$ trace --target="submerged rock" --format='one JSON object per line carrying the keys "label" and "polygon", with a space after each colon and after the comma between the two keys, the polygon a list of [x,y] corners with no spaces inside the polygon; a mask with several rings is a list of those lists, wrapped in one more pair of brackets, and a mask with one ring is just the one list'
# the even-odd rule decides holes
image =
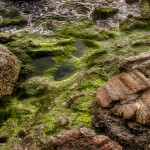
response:
{"label": "submerged rock", "polygon": [[128,72],[124,72],[117,76],[111,79],[103,86],[98,89],[96,96],[95,115],[93,118],[93,125],[99,130],[103,130],[111,137],[116,140],[120,143],[124,145],[124,148],[129,150],[134,148],[139,150],[144,149],[142,150],[147,150],[150,143],[150,87],[150,78],[146,78],[141,72],[135,69],[135,70]]}
{"label": "submerged rock", "polygon": [[2,46],[0,46],[0,99],[1,99],[5,96],[11,95],[13,90],[14,85],[18,78],[20,70],[20,63],[16,56],[11,53],[8,49]]}
{"label": "submerged rock", "polygon": [[115,150],[122,150],[121,146],[116,143],[116,142],[111,140],[109,137],[102,135],[95,135],[97,134],[93,131],[87,128],[81,128],[79,129],[73,129],[66,131],[63,132],[58,135],[52,137],[46,140],[44,146],[45,144],[45,150],[86,150],[84,149],[91,150],[110,150],[108,149]]}

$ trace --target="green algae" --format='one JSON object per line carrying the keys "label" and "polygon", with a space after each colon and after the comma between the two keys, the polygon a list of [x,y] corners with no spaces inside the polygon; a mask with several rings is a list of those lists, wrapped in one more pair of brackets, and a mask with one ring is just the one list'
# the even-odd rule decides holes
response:
{"label": "green algae", "polygon": [[[6,45],[22,62],[22,72],[21,77],[34,71],[35,75],[18,83],[16,92],[9,102],[4,108],[0,108],[1,116],[0,129],[0,133],[6,134],[9,133],[9,138],[7,144],[11,143],[11,137],[15,138],[16,144],[20,143],[18,132],[23,127],[30,131],[28,134],[32,133],[35,138],[33,141],[38,143],[37,135],[42,139],[43,137],[55,134],[65,129],[84,127],[92,128],[91,121],[92,111],[92,107],[95,96],[95,92],[98,87],[103,85],[107,80],[109,78],[116,74],[120,58],[127,57],[146,51],[149,51],[149,35],[141,36],[140,29],[138,35],[136,32],[125,34],[118,31],[111,30],[100,33],[93,32],[93,22],[85,20],[85,22],[74,24],[69,27],[68,26],[59,31],[56,36],[43,36],[36,33],[30,33],[26,31],[17,32],[11,35],[10,41]],[[54,74],[62,65],[66,61],[68,65],[74,66],[76,69],[71,76],[67,76],[63,80],[55,81]],[[36,68],[33,63],[37,58],[50,57],[54,63],[54,66],[50,66],[44,70],[41,76],[36,75]],[[83,54],[79,57],[75,57],[73,54],[75,51],[75,44],[79,39],[87,48]],[[62,126],[58,123],[59,117],[66,117],[66,115],[70,122]],[[84,93],[83,96],[79,97],[73,101],[70,101],[70,96],[82,93]],[[113,41],[106,42],[103,40],[113,38]],[[15,128],[13,129],[9,128],[10,123]]]}
{"label": "green algae", "polygon": [[18,26],[22,25],[27,24],[27,20],[20,15],[18,11],[13,10],[9,12],[7,11],[1,11],[0,14],[1,16],[2,14],[3,18],[0,24],[0,27],[3,27],[13,25],[20,25]]}

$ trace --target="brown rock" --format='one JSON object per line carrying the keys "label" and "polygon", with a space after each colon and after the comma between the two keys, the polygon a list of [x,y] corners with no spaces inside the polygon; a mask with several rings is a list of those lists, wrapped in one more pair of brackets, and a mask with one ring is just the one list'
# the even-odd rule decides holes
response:
{"label": "brown rock", "polygon": [[45,146],[45,150],[86,150],[84,149],[91,150],[122,150],[121,146],[119,146],[116,142],[111,140],[109,137],[102,135],[95,135],[97,134],[93,131],[87,128],[82,128],[78,129],[72,129],[68,131],[65,131],[61,133],[58,135],[52,137],[46,140]]}
{"label": "brown rock", "polygon": [[[115,139],[119,142],[125,146],[124,148],[129,150],[135,147],[134,149],[142,150],[148,150],[148,146],[150,143],[150,78],[148,78],[138,70],[134,70],[129,72],[124,72],[117,76],[111,79],[104,85],[97,90],[96,98],[95,113],[93,120],[93,124],[96,129],[106,131],[106,134]],[[127,61],[133,63],[136,59],[131,59],[133,60]]]}
{"label": "brown rock", "polygon": [[16,56],[11,53],[8,49],[2,46],[0,46],[0,99],[2,99],[2,97],[9,95],[11,95],[14,85],[18,78],[20,70],[20,65],[19,61]]}
{"label": "brown rock", "polygon": [[26,128],[22,128],[22,130],[21,128],[18,134],[19,134],[19,137],[24,138],[26,135],[27,137],[27,132]]}

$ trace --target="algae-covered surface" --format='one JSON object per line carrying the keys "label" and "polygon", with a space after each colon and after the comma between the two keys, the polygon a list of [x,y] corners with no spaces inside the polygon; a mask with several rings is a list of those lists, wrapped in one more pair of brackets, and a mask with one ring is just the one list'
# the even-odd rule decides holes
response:
{"label": "algae-covered surface", "polygon": [[[118,67],[121,59],[138,54],[143,52],[150,51],[150,28],[149,16],[145,16],[145,11],[150,9],[144,5],[140,16],[129,16],[126,20],[121,21],[117,21],[118,26],[113,27],[109,25],[110,21],[106,19],[104,23],[99,23],[88,16],[92,10],[91,6],[93,7],[98,4],[91,1],[91,4],[87,2],[83,2],[78,6],[78,10],[74,5],[78,4],[70,3],[65,1],[62,5],[59,1],[53,1],[50,6],[46,0],[44,8],[40,7],[40,2],[23,2],[24,6],[16,2],[11,5],[11,1],[6,2],[0,1],[4,8],[8,9],[7,15],[0,14],[2,18],[0,25],[0,42],[13,52],[20,60],[22,66],[19,78],[14,89],[13,94],[0,104],[0,149],[5,150],[14,148],[18,145],[28,145],[28,147],[35,145],[42,149],[41,143],[45,137],[53,135],[63,130],[78,127],[85,127],[92,128],[91,120],[96,89],[104,84],[109,78],[118,73]],[[72,13],[71,8],[75,8],[76,15],[69,14],[65,15],[66,8]],[[20,133],[24,129],[27,131],[26,139],[23,141]],[[17,10],[14,14],[10,12],[9,7]],[[55,14],[56,6],[60,5],[60,9]],[[37,13],[41,8],[41,14],[45,11],[45,16]],[[8,136],[6,140],[1,140],[4,136]],[[42,25],[42,29],[38,30],[40,25]],[[132,7],[128,5],[127,9]],[[31,12],[32,16],[28,17]],[[81,11],[83,7],[85,11]],[[134,6],[132,8],[138,8]],[[139,15],[139,11],[136,12]]]}

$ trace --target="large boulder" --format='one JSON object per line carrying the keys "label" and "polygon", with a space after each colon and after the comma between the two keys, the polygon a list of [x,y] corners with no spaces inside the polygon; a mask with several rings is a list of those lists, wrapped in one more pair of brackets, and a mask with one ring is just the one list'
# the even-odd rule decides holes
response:
{"label": "large boulder", "polygon": [[[130,150],[134,149],[141,150],[150,150],[150,78],[148,78],[142,73],[139,70],[135,69],[128,72],[124,72],[115,77],[111,79],[105,84],[97,90],[96,97],[95,114],[93,118],[93,124],[97,130],[101,130],[105,131],[107,135],[108,135],[112,138],[117,140],[120,144],[124,145],[124,149]],[[137,57],[131,60],[134,61],[139,57]],[[132,66],[133,68],[133,61]]]}
{"label": "large boulder", "polygon": [[97,134],[93,131],[87,128],[82,128],[78,129],[76,128],[74,129],[73,129],[66,131],[63,132],[58,135],[52,137],[46,140],[45,144],[45,150],[87,150],[122,150],[121,146],[117,143],[116,142],[111,140],[109,137],[102,135],[95,135]]}
{"label": "large boulder", "polygon": [[11,95],[13,90],[14,85],[16,82],[18,78],[20,70],[20,63],[16,56],[9,51],[6,47],[0,45],[0,100],[5,96]]}

